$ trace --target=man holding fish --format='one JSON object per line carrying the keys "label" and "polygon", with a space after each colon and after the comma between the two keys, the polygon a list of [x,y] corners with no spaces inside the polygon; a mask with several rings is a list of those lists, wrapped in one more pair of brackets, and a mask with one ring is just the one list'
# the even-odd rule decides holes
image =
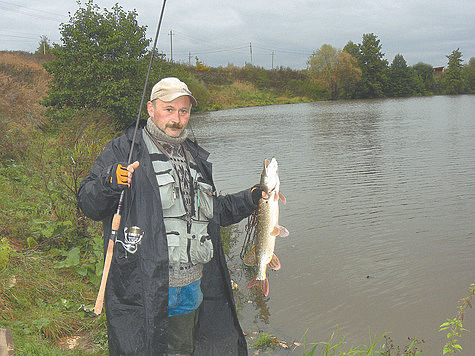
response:
{"label": "man holding fish", "polygon": [[[137,132],[130,126],[123,135],[108,143],[97,159],[90,174],[82,181],[78,195],[78,204],[87,217],[103,221],[105,250],[109,243],[113,248],[106,278],[105,303],[107,318],[109,349],[110,355],[247,355],[246,342],[237,318],[230,278],[220,239],[220,227],[236,223],[248,216],[264,201],[269,202],[265,218],[272,216],[262,229],[262,236],[286,235],[286,230],[277,224],[278,209],[276,205],[279,197],[284,200],[279,190],[276,159],[266,165],[271,174],[261,184],[235,194],[217,196],[212,177],[211,163],[207,159],[210,154],[188,138],[187,126],[192,105],[198,105],[186,84],[175,78],[164,78],[154,86],[147,106],[149,118],[140,122]],[[255,262],[259,265],[258,281],[265,280],[265,264],[275,269],[279,264],[273,253],[273,242],[256,245],[255,259],[248,257],[248,264]],[[113,245],[109,240],[114,213],[124,189],[126,192],[120,222]],[[135,142],[131,164],[126,164],[131,142]],[[259,287],[267,294],[269,284]]]}

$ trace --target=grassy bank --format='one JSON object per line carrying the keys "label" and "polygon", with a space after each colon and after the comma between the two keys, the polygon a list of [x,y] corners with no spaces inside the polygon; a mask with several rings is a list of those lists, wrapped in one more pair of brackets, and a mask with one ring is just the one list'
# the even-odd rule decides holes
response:
{"label": "grassy bank", "polygon": [[233,108],[256,106],[267,105],[286,104],[304,102],[308,102],[311,100],[306,97],[299,97],[277,96],[276,94],[267,92],[263,90],[256,88],[253,84],[239,81],[235,81],[229,85],[209,85],[210,96],[212,100],[209,105],[209,110],[219,110]]}
{"label": "grassy bank", "polygon": [[[74,268],[58,269],[54,258],[48,253],[31,250],[12,253],[0,279],[0,303],[3,311],[0,320],[0,324],[12,330],[16,354],[53,355],[107,354],[105,316],[96,317],[93,314],[93,307],[96,290],[95,286],[80,277]],[[71,347],[75,351],[69,351]]]}
{"label": "grassy bank", "polygon": [[[49,58],[25,53],[0,52],[0,173],[3,179],[0,189],[0,326],[12,329],[16,355],[105,354],[105,317],[94,317],[90,307],[96,294],[98,278],[95,274],[94,264],[101,260],[100,244],[98,253],[96,240],[100,235],[99,224],[85,221],[77,211],[74,197],[79,179],[91,162],[87,155],[95,152],[91,141],[98,141],[91,132],[100,133],[112,138],[112,129],[92,130],[93,126],[102,127],[97,117],[90,117],[85,124],[68,123],[52,132],[45,114],[46,109],[39,102],[46,93],[50,79],[42,65]],[[74,244],[81,248],[75,261],[70,252]],[[69,345],[81,345],[80,351],[67,352]]]}

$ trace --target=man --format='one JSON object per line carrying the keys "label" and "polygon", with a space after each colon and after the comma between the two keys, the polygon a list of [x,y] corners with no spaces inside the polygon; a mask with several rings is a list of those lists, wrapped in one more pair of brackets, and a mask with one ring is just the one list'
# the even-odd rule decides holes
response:
{"label": "man", "polygon": [[187,126],[192,105],[198,105],[185,83],[175,78],[164,78],[154,86],[147,106],[149,119],[141,121],[137,132],[131,165],[126,164],[135,127],[128,128],[125,134],[108,143],[97,159],[89,176],[82,181],[78,195],[79,206],[88,217],[103,221],[106,248],[111,230],[111,223],[122,190],[127,189],[122,210],[121,222],[116,241],[106,289],[105,303],[110,355],[155,355],[178,354],[209,355],[247,355],[247,346],[237,318],[229,275],[220,239],[220,227],[239,222],[254,211],[263,192],[257,187],[234,194],[217,196],[212,178],[211,165],[207,160],[209,153],[187,138]]}

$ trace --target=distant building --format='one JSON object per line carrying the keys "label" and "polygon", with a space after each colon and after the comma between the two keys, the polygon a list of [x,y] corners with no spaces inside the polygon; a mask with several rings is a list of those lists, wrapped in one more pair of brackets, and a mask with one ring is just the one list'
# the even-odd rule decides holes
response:
{"label": "distant building", "polygon": [[443,66],[439,67],[433,67],[433,74],[436,75],[441,75],[443,74],[445,70]]}

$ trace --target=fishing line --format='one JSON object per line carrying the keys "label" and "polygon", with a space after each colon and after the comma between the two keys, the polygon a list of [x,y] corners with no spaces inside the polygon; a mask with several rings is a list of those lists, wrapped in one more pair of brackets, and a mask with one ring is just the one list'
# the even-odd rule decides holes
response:
{"label": "fishing line", "polygon": [[191,138],[190,138],[194,143],[196,147],[198,144],[197,139],[194,132],[193,128],[190,121],[189,120],[187,128],[189,128],[191,133]]}
{"label": "fishing line", "polygon": [[245,230],[246,234],[244,239],[242,248],[240,253],[240,257],[242,261],[243,260],[246,254],[251,250],[254,245],[256,240],[257,230],[256,228],[257,224],[257,209],[248,217],[248,221],[245,227]]}

